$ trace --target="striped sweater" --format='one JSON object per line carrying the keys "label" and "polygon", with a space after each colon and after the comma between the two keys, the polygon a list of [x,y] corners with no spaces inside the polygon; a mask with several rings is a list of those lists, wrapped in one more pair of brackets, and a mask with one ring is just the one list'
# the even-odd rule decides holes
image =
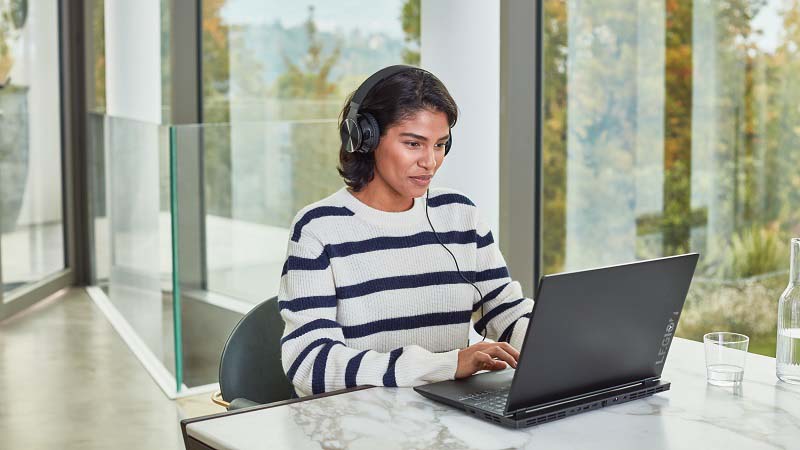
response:
{"label": "striped sweater", "polygon": [[508,342],[517,349],[521,347],[534,301],[524,297],[519,283],[511,280],[503,258],[489,228],[479,217],[472,201],[461,193],[447,189],[431,189],[427,210],[440,239],[456,257],[463,275],[478,286],[484,298],[458,275],[452,258],[436,240],[425,215],[425,197],[415,199],[413,207],[405,212],[385,212],[369,207],[343,188],[334,194],[299,211],[291,226],[286,260],[282,272],[278,298],[280,311],[286,325],[281,341],[283,369],[301,396],[365,384],[379,386],[411,386],[455,378],[459,349],[467,347],[471,317],[476,331],[490,339]]}

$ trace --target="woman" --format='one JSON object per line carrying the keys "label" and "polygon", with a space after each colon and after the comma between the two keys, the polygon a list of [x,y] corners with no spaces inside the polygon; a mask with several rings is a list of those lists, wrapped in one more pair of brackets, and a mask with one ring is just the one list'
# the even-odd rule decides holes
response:
{"label": "woman", "polygon": [[[334,194],[302,209],[294,219],[279,291],[279,304],[286,327],[281,341],[283,368],[300,396],[360,385],[410,386],[469,376],[480,370],[498,370],[515,366],[534,302],[523,297],[520,285],[509,278],[507,268],[488,227],[478,216],[476,206],[464,195],[451,189],[427,188],[452,145],[451,128],[457,120],[457,106],[443,84],[429,72],[408,66],[391,66],[371,76],[350,98],[342,112],[340,126],[342,134],[339,172],[347,185]],[[470,318],[474,316],[476,331],[497,342],[482,342],[468,346]]]}

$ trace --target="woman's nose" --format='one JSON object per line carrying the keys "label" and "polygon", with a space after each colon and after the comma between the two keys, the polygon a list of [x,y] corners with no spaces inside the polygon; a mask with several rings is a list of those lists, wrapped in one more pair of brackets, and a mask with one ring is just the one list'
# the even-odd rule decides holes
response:
{"label": "woman's nose", "polygon": [[429,170],[436,167],[435,148],[432,146],[426,148],[423,156],[421,156],[419,163],[421,167],[425,168]]}

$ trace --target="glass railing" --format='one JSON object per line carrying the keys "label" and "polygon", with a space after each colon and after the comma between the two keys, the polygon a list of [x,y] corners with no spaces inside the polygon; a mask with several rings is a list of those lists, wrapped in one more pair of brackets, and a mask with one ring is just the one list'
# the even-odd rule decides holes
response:
{"label": "glass railing", "polygon": [[89,128],[91,201],[94,230],[94,277],[141,347],[145,347],[150,364],[157,361],[155,371],[173,377],[176,394],[195,388],[204,389],[217,382],[219,359],[228,335],[239,319],[257,304],[277,294],[291,220],[299,209],[332,193],[343,184],[335,168],[338,162],[338,136],[335,120],[242,122],[238,123],[164,126],[90,113]]}
{"label": "glass railing", "polygon": [[157,371],[176,378],[180,364],[176,364],[174,338],[174,319],[171,294],[172,287],[171,220],[169,178],[169,128],[161,125],[91,113],[88,120],[89,168],[92,198],[90,202],[94,224],[94,272],[98,283],[104,290],[112,306],[124,320],[139,350],[146,353]]}
{"label": "glass railing", "polygon": [[259,303],[277,294],[291,221],[296,211],[308,204],[329,195],[341,186],[341,180],[335,168],[338,161],[338,136],[335,119],[306,121],[272,121],[223,124],[183,125],[170,127],[173,171],[173,218],[174,253],[177,257],[174,284],[182,320],[176,324],[182,328],[183,380],[188,387],[217,382],[219,356],[230,331],[242,315]]}

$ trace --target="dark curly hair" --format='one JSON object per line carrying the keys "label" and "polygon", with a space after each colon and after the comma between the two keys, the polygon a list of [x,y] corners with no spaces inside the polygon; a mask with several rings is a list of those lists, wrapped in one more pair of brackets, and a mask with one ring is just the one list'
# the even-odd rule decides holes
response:
{"label": "dark curly hair", "polygon": [[[422,69],[413,68],[393,75],[374,86],[359,107],[359,113],[367,112],[373,115],[378,123],[382,137],[387,129],[423,110],[429,110],[446,113],[451,129],[456,123],[458,114],[457,105],[442,82],[432,74]],[[340,163],[337,169],[348,187],[357,193],[373,179],[375,165],[374,152],[364,153],[356,152],[348,153],[343,143],[340,147],[339,159]],[[339,128],[349,112],[349,106],[355,92],[348,96],[339,118]]]}

